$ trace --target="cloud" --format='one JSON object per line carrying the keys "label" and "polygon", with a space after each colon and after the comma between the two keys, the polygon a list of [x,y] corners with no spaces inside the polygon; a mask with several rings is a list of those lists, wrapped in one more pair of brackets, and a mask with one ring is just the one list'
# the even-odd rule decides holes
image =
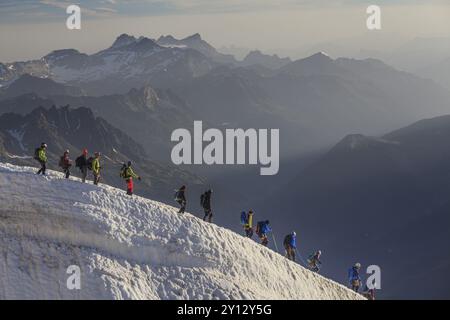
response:
{"label": "cloud", "polygon": [[[203,14],[224,13],[273,11],[288,10],[327,9],[340,8],[344,6],[361,6],[373,4],[373,0],[274,0],[101,0],[101,2],[114,5],[120,15],[149,15],[147,16],[166,14]],[[377,3],[382,6],[399,5],[412,5],[423,4],[423,0],[377,0]],[[437,4],[450,4],[450,0],[427,0],[426,5]]]}
{"label": "cloud", "polygon": [[[117,10],[112,8],[106,7],[92,7],[88,4],[95,4],[99,2],[99,1],[91,1],[84,3],[83,1],[77,4],[81,6],[81,14],[93,17],[110,17],[117,13]],[[40,0],[40,4],[49,6],[62,9],[65,9],[74,3],[73,2],[57,0]],[[116,2],[115,0],[109,0],[108,3],[112,4]],[[101,0],[100,3],[106,2]]]}
{"label": "cloud", "polygon": [[119,12],[117,10],[113,8],[103,7],[97,7],[93,9],[98,13],[100,12],[111,13],[115,13]]}
{"label": "cloud", "polygon": [[[83,16],[91,19],[100,18],[125,17],[152,16],[185,15],[207,14],[242,13],[306,10],[336,9],[344,7],[370,5],[374,0],[251,0],[74,0],[0,0],[0,23],[21,23],[44,22],[59,19],[66,14],[65,9],[72,4],[77,4],[81,7]],[[376,0],[380,6],[402,5],[412,5],[423,4],[423,0]],[[427,0],[427,5],[438,4],[450,5],[450,0]],[[15,18],[27,16],[27,19],[17,19]],[[40,12],[34,16],[32,14]]]}
{"label": "cloud", "polygon": [[62,8],[64,9],[68,7],[71,4],[63,1],[51,0],[40,0],[40,3],[44,5],[48,5],[53,6],[58,8]]}

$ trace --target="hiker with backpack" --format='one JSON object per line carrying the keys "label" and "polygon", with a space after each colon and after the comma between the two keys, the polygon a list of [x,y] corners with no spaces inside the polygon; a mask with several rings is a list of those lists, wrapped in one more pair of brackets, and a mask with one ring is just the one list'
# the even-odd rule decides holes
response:
{"label": "hiker with backpack", "polygon": [[271,232],[272,230],[269,225],[269,220],[265,220],[267,221],[261,221],[257,223],[256,233],[259,237],[262,245],[267,246],[268,244],[268,240],[267,233]]}
{"label": "hiker with backpack", "polygon": [[[94,185],[98,185],[98,184],[100,180],[100,172],[101,168],[100,161],[100,156],[101,156],[100,152],[95,152],[94,157],[93,161],[92,159],[91,169],[93,173],[94,177]],[[88,161],[89,163],[89,158]]]}
{"label": "hiker with backpack", "polygon": [[178,213],[184,213],[186,208],[187,201],[185,196],[186,186],[183,185],[181,188],[176,191],[175,196],[175,200],[180,206]]}
{"label": "hiker with backpack", "polygon": [[127,195],[128,195],[132,196],[134,187],[133,179],[137,179],[141,182],[141,177],[136,174],[131,167],[132,163],[131,161],[127,161],[129,162],[126,164],[124,163],[121,170],[120,176],[125,179],[127,186]]}
{"label": "hiker with backpack", "polygon": [[286,253],[286,257],[290,260],[295,261],[296,241],[296,233],[294,230],[293,232],[285,236],[283,243]]}
{"label": "hiker with backpack", "polygon": [[212,190],[210,189],[201,195],[200,199],[201,205],[204,211],[204,214],[203,221],[206,221],[206,218],[208,218],[208,222],[212,223],[212,215],[213,217],[211,206],[211,198]]}
{"label": "hiker with backpack", "polygon": [[60,157],[59,165],[63,170],[66,179],[69,179],[70,175],[70,169],[72,165],[72,163],[69,157],[69,150],[66,150],[61,158]]}
{"label": "hiker with backpack", "polygon": [[83,149],[82,154],[78,157],[76,158],[75,163],[76,167],[80,169],[82,182],[85,183],[88,171],[88,161],[87,157],[88,155],[88,151],[87,149]]}
{"label": "hiker with backpack", "polygon": [[361,264],[359,263],[355,263],[355,265],[348,270],[348,275],[349,283],[353,291],[358,292],[361,285],[361,278],[359,272],[361,268]]}
{"label": "hiker with backpack", "polygon": [[370,288],[366,285],[365,284],[362,294],[367,300],[375,300],[375,288],[368,289]]}
{"label": "hiker with backpack", "polygon": [[251,209],[248,213],[248,215],[244,210],[241,214],[241,224],[243,225],[246,236],[246,237],[251,238],[252,238],[253,234],[253,212]]}
{"label": "hiker with backpack", "polygon": [[321,254],[321,250],[319,250],[309,256],[307,260],[308,264],[310,270],[314,272],[319,272],[320,270],[319,265],[323,264],[322,263],[320,260]]}
{"label": "hiker with backpack", "polygon": [[47,157],[46,152],[47,148],[47,144],[46,143],[42,143],[41,146],[35,149],[34,159],[38,161],[40,163],[41,167],[37,174],[38,175],[42,173],[42,175],[45,175],[46,173],[46,169]]}

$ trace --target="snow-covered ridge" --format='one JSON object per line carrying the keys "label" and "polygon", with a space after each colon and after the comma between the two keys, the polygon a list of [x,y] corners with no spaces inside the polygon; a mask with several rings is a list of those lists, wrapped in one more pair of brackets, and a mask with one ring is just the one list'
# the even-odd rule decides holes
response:
{"label": "snow-covered ridge", "polygon": [[[126,196],[123,191],[107,186],[95,186],[75,180],[68,181],[62,178],[62,174],[50,171],[47,177],[35,175],[36,168],[21,167],[0,163],[0,298],[53,299],[357,299],[361,297],[343,286],[308,271],[278,254],[224,228],[208,224],[189,214],[179,215],[173,207],[143,198]],[[67,275],[66,270],[71,265],[78,265],[81,269],[81,290],[68,290],[66,286]]]}

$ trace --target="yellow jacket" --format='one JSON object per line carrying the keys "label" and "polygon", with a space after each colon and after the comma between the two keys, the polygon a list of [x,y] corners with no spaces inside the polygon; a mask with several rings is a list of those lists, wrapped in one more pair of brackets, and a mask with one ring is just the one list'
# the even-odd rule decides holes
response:
{"label": "yellow jacket", "polygon": [[125,172],[125,179],[134,178],[136,179],[140,177],[138,175],[134,173],[133,169],[131,167],[127,167],[126,171]]}
{"label": "yellow jacket", "polygon": [[99,175],[100,171],[100,163],[98,158],[94,158],[92,162],[92,170],[95,175]]}
{"label": "yellow jacket", "polygon": [[248,217],[248,222],[245,226],[247,229],[248,227],[248,229],[253,227],[253,214],[249,214]]}

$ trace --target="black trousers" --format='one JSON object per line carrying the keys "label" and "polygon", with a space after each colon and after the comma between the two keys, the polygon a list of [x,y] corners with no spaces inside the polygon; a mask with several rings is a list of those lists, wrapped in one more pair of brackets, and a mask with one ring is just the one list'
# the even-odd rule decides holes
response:
{"label": "black trousers", "polygon": [[98,185],[99,181],[100,181],[100,174],[94,174],[94,185]]}
{"label": "black trousers", "polygon": [[64,171],[66,180],[67,179],[69,178],[71,173],[70,172],[70,168],[65,168]]}
{"label": "black trousers", "polygon": [[212,220],[213,214],[211,208],[204,208],[204,212],[205,214],[203,218],[203,221],[206,221],[206,218],[208,218],[208,222],[211,222]]}
{"label": "black trousers", "polygon": [[41,166],[40,170],[37,173],[38,175],[42,173],[42,175],[45,175],[46,173],[46,162],[42,161],[39,161]]}
{"label": "black trousers", "polygon": [[181,207],[179,211],[177,212],[180,213],[184,213],[186,208],[186,201],[184,200],[177,200],[177,201]]}
{"label": "black trousers", "polygon": [[82,167],[81,169],[80,167],[81,174],[81,178],[83,183],[87,182],[86,181],[87,173],[87,169],[88,171],[87,167]]}

